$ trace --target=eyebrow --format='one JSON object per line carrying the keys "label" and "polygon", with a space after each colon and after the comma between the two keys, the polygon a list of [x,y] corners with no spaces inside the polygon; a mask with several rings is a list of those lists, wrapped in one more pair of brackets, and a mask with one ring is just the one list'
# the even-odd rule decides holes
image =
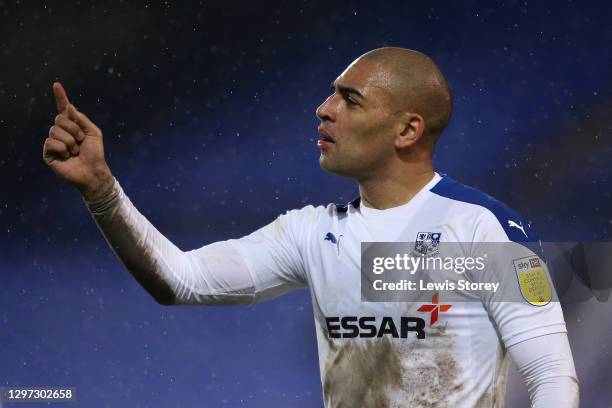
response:
{"label": "eyebrow", "polygon": [[336,80],[331,83],[331,88],[335,90],[336,88],[340,91],[339,92],[345,95],[350,94],[354,94],[358,96],[363,99],[365,99],[365,98],[359,91],[354,88],[342,85],[340,85],[336,84]]}

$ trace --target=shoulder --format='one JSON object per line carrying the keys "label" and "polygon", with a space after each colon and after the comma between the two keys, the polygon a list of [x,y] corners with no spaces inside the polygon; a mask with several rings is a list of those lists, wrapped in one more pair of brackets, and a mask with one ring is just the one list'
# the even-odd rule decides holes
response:
{"label": "shoulder", "polygon": [[327,211],[325,206],[319,205],[315,206],[310,204],[301,208],[291,209],[280,215],[278,218],[286,222],[299,223],[305,222],[307,223],[311,223],[319,220]]}
{"label": "shoulder", "polygon": [[334,217],[337,213],[337,204],[317,205],[310,204],[303,207],[288,210],[277,218],[284,223],[288,223],[301,226],[312,226],[330,219]]}
{"label": "shoulder", "polygon": [[287,211],[276,219],[285,226],[303,233],[309,230],[321,228],[326,228],[331,224],[346,217],[350,213],[354,212],[359,206],[359,197],[346,204],[338,204],[330,203],[326,205],[307,205],[301,208],[293,209]]}
{"label": "shoulder", "polygon": [[351,209],[359,208],[360,202],[360,197],[358,197],[345,204],[343,203],[330,203],[326,205],[307,205],[301,208],[287,211],[284,215],[290,215],[294,217],[305,217],[309,218],[316,217],[316,218],[323,217],[341,217],[345,214],[349,213]]}
{"label": "shoulder", "polygon": [[441,180],[429,191],[438,196],[450,200],[471,212],[478,228],[491,240],[503,238],[516,242],[530,242],[539,241],[537,236],[525,218],[515,210],[489,195],[475,188],[463,184],[444,174]]}

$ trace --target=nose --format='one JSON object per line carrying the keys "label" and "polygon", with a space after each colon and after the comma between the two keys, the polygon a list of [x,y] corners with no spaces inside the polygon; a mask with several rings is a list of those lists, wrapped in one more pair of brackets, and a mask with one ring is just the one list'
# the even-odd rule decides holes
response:
{"label": "nose", "polygon": [[331,94],[333,95],[328,96],[326,100],[316,109],[315,113],[318,119],[322,121],[334,121],[334,114],[333,112],[332,101],[335,94]]}

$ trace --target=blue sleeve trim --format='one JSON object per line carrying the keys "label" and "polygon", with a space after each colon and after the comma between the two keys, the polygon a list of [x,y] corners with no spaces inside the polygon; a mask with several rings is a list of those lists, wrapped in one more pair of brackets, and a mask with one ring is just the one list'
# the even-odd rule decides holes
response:
{"label": "blue sleeve trim", "polygon": [[509,240],[519,243],[528,242],[538,242],[539,238],[529,226],[527,221],[517,212],[489,195],[479,190],[462,184],[445,175],[442,178],[430,191],[435,194],[451,199],[481,206],[488,209],[493,213],[504,230]]}

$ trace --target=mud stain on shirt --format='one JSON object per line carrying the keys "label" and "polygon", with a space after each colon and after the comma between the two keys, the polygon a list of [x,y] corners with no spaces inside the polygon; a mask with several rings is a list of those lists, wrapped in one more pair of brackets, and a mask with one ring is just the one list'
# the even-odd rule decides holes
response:
{"label": "mud stain on shirt", "polygon": [[390,339],[386,338],[365,341],[361,344],[351,341],[337,347],[330,343],[330,355],[325,370],[323,388],[327,408],[365,407],[388,408],[392,407],[387,392],[394,388],[401,388],[403,375],[400,354]]}
{"label": "mud stain on shirt", "polygon": [[397,408],[401,407],[424,408],[450,408],[465,388],[461,381],[461,366],[453,354],[453,336],[446,332],[446,326],[430,329],[426,343],[419,340],[411,341],[386,338],[379,338],[361,341],[348,340],[343,342],[337,342],[327,339],[329,348],[324,371],[323,388],[327,408],[354,407]]}

